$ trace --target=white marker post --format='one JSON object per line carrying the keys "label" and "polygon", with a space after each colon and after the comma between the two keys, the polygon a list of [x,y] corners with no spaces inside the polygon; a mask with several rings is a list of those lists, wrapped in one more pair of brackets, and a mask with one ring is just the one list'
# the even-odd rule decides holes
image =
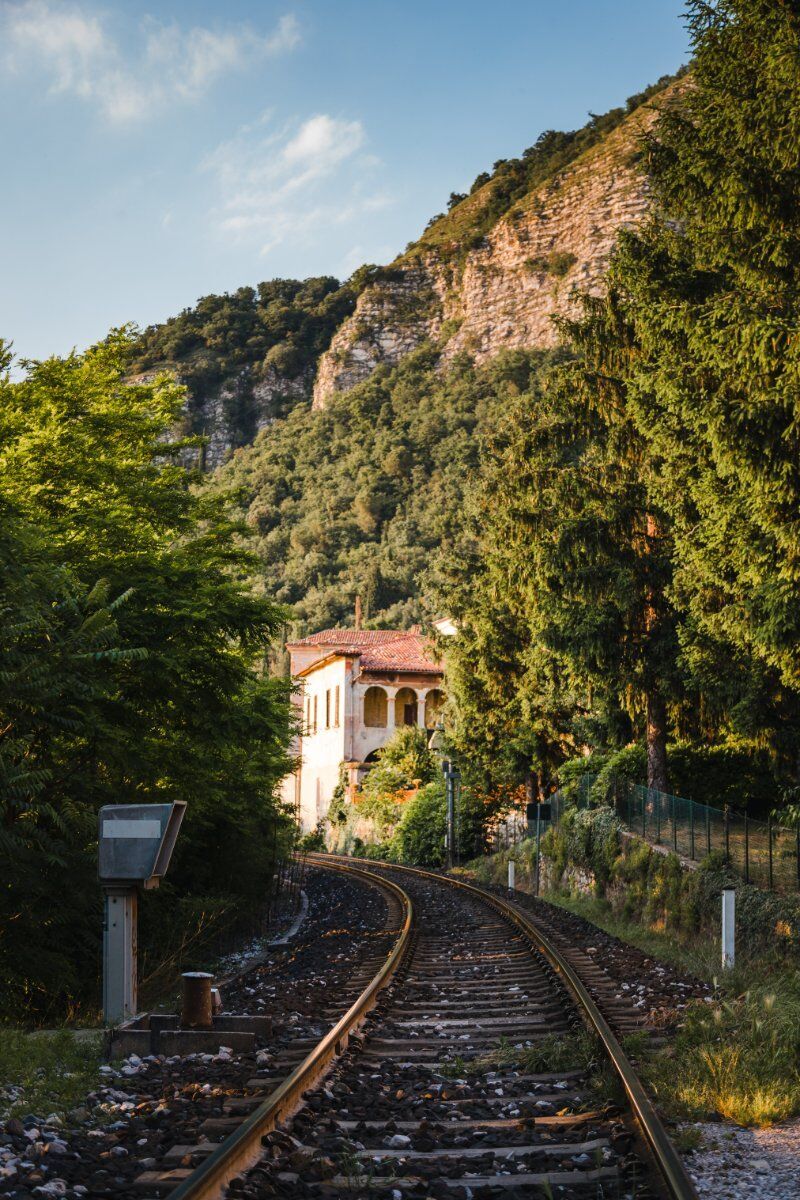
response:
{"label": "white marker post", "polygon": [[508,888],[509,894],[515,890],[515,860],[508,860]]}
{"label": "white marker post", "polygon": [[735,888],[727,887],[722,890],[722,968],[727,969],[733,968],[735,961]]}

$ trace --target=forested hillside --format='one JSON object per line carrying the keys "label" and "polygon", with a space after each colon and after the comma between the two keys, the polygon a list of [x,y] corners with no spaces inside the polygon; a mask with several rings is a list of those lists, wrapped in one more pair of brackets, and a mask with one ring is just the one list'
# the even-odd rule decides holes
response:
{"label": "forested hillside", "polygon": [[470,478],[479,471],[483,437],[517,387],[515,358],[476,368],[466,359],[445,373],[438,371],[439,355],[433,348],[417,352],[392,372],[381,372],[317,413],[306,402],[263,434],[252,448],[238,454],[220,474],[221,484],[241,489],[268,593],[292,607],[298,633],[351,622],[356,595],[361,597],[367,622],[373,626],[407,626],[429,615],[431,602],[426,578],[433,552],[460,533],[463,495]]}
{"label": "forested hillside", "polygon": [[[751,765],[773,774],[772,802],[792,801],[800,757],[800,671],[795,530],[798,501],[793,328],[800,254],[796,223],[798,178],[792,141],[773,137],[774,128],[794,129],[800,104],[790,65],[794,19],[788,11],[730,4],[711,15],[704,5],[691,5],[696,54],[690,86],[681,86],[639,136],[637,169],[646,174],[651,210],[635,227],[619,231],[603,289],[591,289],[553,326],[560,349],[494,355],[451,353],[450,331],[390,366],[372,364],[364,381],[311,412],[304,403],[235,457],[222,478],[240,485],[269,590],[291,604],[301,631],[345,621],[359,593],[371,624],[400,623],[446,611],[458,618],[462,631],[450,651],[451,716],[461,752],[490,786],[534,781],[548,787],[569,758],[592,751],[596,769],[628,743],[647,750],[619,767],[665,791],[674,781],[669,755],[706,773],[723,763],[742,780],[742,799],[760,792]],[[683,790],[692,790],[692,767],[681,772]]]}

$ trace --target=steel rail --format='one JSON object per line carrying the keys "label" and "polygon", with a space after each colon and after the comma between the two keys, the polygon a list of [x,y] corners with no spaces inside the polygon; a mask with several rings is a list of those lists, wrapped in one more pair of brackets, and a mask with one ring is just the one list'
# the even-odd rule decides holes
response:
{"label": "steel rail", "polygon": [[399,885],[372,872],[348,863],[320,860],[316,865],[358,876],[390,892],[401,902],[405,915],[399,936],[385,963],[346,1013],[309,1054],[245,1120],[191,1174],[169,1193],[169,1200],[218,1200],[231,1180],[257,1163],[263,1154],[262,1137],[273,1130],[279,1122],[291,1116],[300,1105],[303,1095],[325,1072],[332,1061],[344,1052],[350,1037],[376,1002],[379,993],[391,979],[401,964],[410,945],[414,915],[411,899]]}
{"label": "steel rail", "polygon": [[[369,866],[405,872],[444,883],[471,893],[511,921],[532,941],[547,959],[557,975],[561,977],[588,1021],[599,1037],[623,1086],[636,1120],[672,1200],[698,1200],[698,1193],[654,1106],[617,1038],[578,974],[563,955],[523,912],[501,898],[465,881],[415,867],[372,861]],[[320,865],[329,862],[333,856],[314,854],[307,857]]]}

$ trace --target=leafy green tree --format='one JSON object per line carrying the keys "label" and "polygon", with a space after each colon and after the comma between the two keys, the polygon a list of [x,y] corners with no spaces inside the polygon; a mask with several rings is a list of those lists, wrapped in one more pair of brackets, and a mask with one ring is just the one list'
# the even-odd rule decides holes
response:
{"label": "leafy green tree", "polygon": [[[49,993],[36,959],[22,954],[15,968],[25,973],[41,1005],[91,998],[99,943],[99,905],[76,918],[87,896],[97,897],[93,848],[98,807],[107,802],[188,800],[189,808],[170,882],[176,894],[201,898],[226,896],[232,920],[241,918],[263,901],[276,855],[292,829],[276,798],[277,783],[286,770],[290,722],[287,684],[269,679],[265,665],[270,642],[281,630],[285,612],[249,584],[254,561],[242,542],[243,529],[227,517],[227,497],[200,491],[174,459],[179,449],[167,436],[183,403],[182,391],[166,379],[138,388],[126,384],[131,340],[122,332],[84,355],[31,364],[23,381],[0,380],[0,504],[13,518],[3,549],[7,632],[0,675],[0,730],[6,729],[1,804],[7,828],[5,851],[15,861],[11,834],[28,838],[32,865],[40,848],[56,872],[41,895],[61,923],[71,917],[82,932],[52,946],[67,964],[61,994]],[[26,874],[22,858],[4,874],[6,912],[21,911],[3,930],[26,946],[24,931],[35,915],[21,903]]]}
{"label": "leafy green tree", "polygon": [[[522,778],[520,754],[539,781],[551,779],[558,764],[573,753],[600,708],[643,715],[648,747],[648,782],[666,790],[667,700],[680,691],[675,617],[666,595],[671,566],[671,544],[663,521],[653,514],[641,441],[625,421],[607,421],[591,404],[581,363],[539,355],[520,355],[507,369],[517,371],[518,393],[506,395],[502,416],[488,441],[483,466],[472,497],[475,546],[473,561],[461,557],[460,588],[445,590],[441,603],[453,602],[463,630],[447,659],[468,727],[474,723],[480,738],[488,728],[491,750],[498,762],[509,756],[510,776]],[[484,718],[475,723],[476,705]]]}

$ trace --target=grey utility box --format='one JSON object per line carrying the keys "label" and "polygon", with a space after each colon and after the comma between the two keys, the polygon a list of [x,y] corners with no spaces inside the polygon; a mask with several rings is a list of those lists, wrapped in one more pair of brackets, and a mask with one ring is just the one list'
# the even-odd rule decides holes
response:
{"label": "grey utility box", "polygon": [[99,814],[99,877],[103,884],[136,886],[148,889],[157,887],[165,874],[173,852],[186,807],[185,802],[179,801],[167,804],[117,805],[102,807]]}
{"label": "grey utility box", "polygon": [[138,1006],[137,935],[139,890],[157,888],[168,867],[187,805],[180,801],[168,804],[117,805],[103,807],[99,814],[99,878],[104,891],[103,970],[103,1004],[106,1023],[112,1026],[136,1015]]}

